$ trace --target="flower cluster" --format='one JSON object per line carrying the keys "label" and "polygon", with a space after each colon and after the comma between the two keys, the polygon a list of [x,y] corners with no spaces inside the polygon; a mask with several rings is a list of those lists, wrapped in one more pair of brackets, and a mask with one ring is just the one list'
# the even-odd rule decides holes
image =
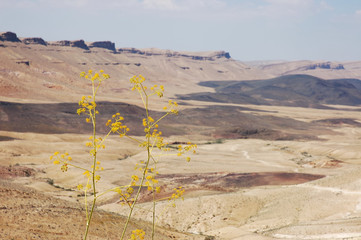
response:
{"label": "flower cluster", "polygon": [[178,108],[177,110],[178,104],[176,101],[169,100],[168,102],[168,106],[163,107],[163,109],[167,111],[168,113],[173,114],[178,114]]}
{"label": "flower cluster", "polygon": [[145,78],[141,75],[138,76],[133,76],[130,80],[133,86],[131,90],[133,90],[131,91],[137,90],[141,93],[143,93],[149,96],[156,95],[160,97],[163,97],[164,90],[164,86],[162,85],[159,86],[157,85],[156,84],[151,87],[150,86],[151,93],[149,94],[145,92],[148,90],[148,87],[143,85],[143,83],[145,80]]}
{"label": "flower cluster", "polygon": [[79,103],[78,103],[80,107],[81,108],[77,109],[77,114],[79,115],[84,113],[85,114],[90,116],[87,118],[86,119],[87,122],[90,122],[90,117],[94,116],[95,114],[99,114],[99,113],[96,109],[96,105],[95,101],[94,101],[92,96],[83,96],[81,100],[80,99]]}
{"label": "flower cluster", "polygon": [[85,72],[80,73],[80,77],[82,77],[89,80],[93,82],[96,81],[100,82],[99,83],[105,80],[110,78],[109,74],[105,74],[103,70],[100,70],[99,73],[94,73],[94,75],[92,70],[89,70],[87,73]]}
{"label": "flower cluster", "polygon": [[183,200],[183,195],[185,191],[183,188],[184,187],[180,187],[172,189],[175,191],[168,199],[171,203],[174,208],[175,206],[175,201],[180,198]]}
{"label": "flower cluster", "polygon": [[124,126],[122,122],[124,119],[121,115],[120,117],[120,113],[117,113],[112,116],[112,119],[109,119],[106,124],[106,126],[110,127],[112,133],[118,133],[120,137],[121,137],[125,136],[130,129],[125,125]]}
{"label": "flower cluster", "polygon": [[135,229],[137,230],[133,230],[129,240],[144,240],[145,236],[145,232],[141,229]]}
{"label": "flower cluster", "polygon": [[[181,156],[185,154],[190,151],[192,151],[193,154],[196,154],[196,150],[195,149],[197,148],[197,144],[193,144],[190,142],[188,142],[186,146],[178,145],[177,150],[177,156]],[[188,155],[186,158],[187,162],[189,162],[191,158]]]}
{"label": "flower cluster", "polygon": [[50,156],[50,160],[53,160],[53,162],[55,165],[62,164],[61,169],[64,173],[65,172],[68,170],[69,161],[73,160],[72,159],[66,151],[64,154],[60,154],[59,152],[55,152],[54,154]]}
{"label": "flower cluster", "polygon": [[134,188],[131,186],[126,186],[122,187],[117,187],[111,190],[114,192],[118,193],[120,197],[120,202],[121,200],[122,205],[127,204],[130,208],[133,202],[134,202],[134,198],[131,198],[132,195],[134,191]]}

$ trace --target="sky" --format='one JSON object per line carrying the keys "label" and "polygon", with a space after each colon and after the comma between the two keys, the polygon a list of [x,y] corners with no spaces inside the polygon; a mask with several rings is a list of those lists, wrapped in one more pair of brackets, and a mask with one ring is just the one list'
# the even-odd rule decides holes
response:
{"label": "sky", "polygon": [[240,61],[273,60],[311,60],[350,61],[361,60],[361,0],[0,0],[0,32],[9,31],[14,32],[20,37],[40,37],[47,41],[83,39],[87,42],[98,41],[111,41],[115,43],[117,48],[125,47],[144,48],[152,47],[180,51],[216,51],[223,50],[230,53],[232,58]]}

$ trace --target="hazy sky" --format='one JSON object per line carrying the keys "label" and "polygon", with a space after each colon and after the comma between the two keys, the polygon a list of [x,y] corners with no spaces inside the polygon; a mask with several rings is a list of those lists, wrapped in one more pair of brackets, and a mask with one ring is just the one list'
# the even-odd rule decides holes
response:
{"label": "hazy sky", "polygon": [[353,60],[361,60],[361,0],[0,0],[0,31],[13,31],[20,37],[42,37],[45,41],[83,39],[87,41],[95,41],[108,40],[115,42],[117,48],[124,47],[146,48],[151,47],[181,51],[197,51],[224,50],[230,53],[233,58],[241,61],[260,60],[328,60],[338,61]]}

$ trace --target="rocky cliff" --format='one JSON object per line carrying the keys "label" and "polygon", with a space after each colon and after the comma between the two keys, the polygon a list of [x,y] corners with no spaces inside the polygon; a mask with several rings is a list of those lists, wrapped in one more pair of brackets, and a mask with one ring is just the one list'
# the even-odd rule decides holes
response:
{"label": "rocky cliff", "polygon": [[129,48],[122,48],[116,49],[114,42],[108,41],[103,41],[89,42],[87,43],[83,40],[64,40],[52,42],[47,42],[41,38],[35,37],[27,37],[20,40],[15,33],[9,32],[2,32],[0,35],[0,41],[21,42],[25,44],[34,44],[48,46],[57,46],[74,47],[86,50],[89,50],[93,48],[101,48],[109,50],[114,53],[123,54],[132,54],[148,56],[162,56],[176,58],[184,58],[193,60],[208,61],[214,61],[218,59],[230,59],[231,57],[229,53],[224,51],[194,52],[179,51],[166,50],[154,48],[143,49]]}
{"label": "rocky cliff", "polygon": [[115,47],[115,43],[114,43],[110,41],[99,41],[95,42],[89,43],[89,48],[102,48],[110,50],[114,52],[116,51]]}
{"label": "rocky cliff", "polygon": [[73,41],[65,40],[60,40],[62,41],[58,41],[50,43],[50,45],[57,46],[67,46],[80,48],[85,50],[89,50],[89,47],[85,44],[84,40],[77,40]]}
{"label": "rocky cliff", "polygon": [[181,57],[188,58],[194,60],[204,60],[213,61],[220,58],[230,59],[231,57],[229,53],[224,51],[201,52],[179,52],[175,51],[158,49],[154,48],[147,49],[125,48],[120,48],[119,47],[118,52],[122,53],[131,54],[135,54],[149,56],[156,56],[177,57]]}
{"label": "rocky cliff", "polygon": [[34,37],[32,38],[23,38],[22,41],[23,43],[28,44],[37,44],[47,46],[47,42],[45,41],[41,38]]}
{"label": "rocky cliff", "polygon": [[338,64],[330,62],[321,62],[323,63],[318,63],[309,65],[305,67],[304,66],[304,70],[308,70],[321,69],[328,69],[339,70],[343,70],[345,69],[343,65],[342,64]]}
{"label": "rocky cliff", "polygon": [[15,33],[11,32],[0,32],[0,41],[4,41],[17,42],[21,42],[21,41],[17,36]]}

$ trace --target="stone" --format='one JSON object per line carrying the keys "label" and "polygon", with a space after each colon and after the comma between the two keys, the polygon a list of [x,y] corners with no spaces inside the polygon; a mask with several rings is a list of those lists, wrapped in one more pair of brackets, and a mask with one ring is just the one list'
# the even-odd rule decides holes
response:
{"label": "stone", "polygon": [[47,42],[45,41],[41,38],[34,37],[32,38],[23,38],[22,41],[23,43],[28,44],[37,44],[47,46]]}
{"label": "stone", "polygon": [[21,42],[21,41],[17,36],[15,33],[11,32],[1,32],[0,35],[0,41],[4,41],[17,42]]}
{"label": "stone", "polygon": [[198,53],[194,52],[180,52],[168,50],[157,49],[153,48],[149,49],[124,48],[123,48],[119,48],[118,51],[119,53],[132,54],[136,54],[148,56],[157,56],[176,57],[180,57],[189,58],[193,60],[204,60],[213,61],[217,59],[225,58],[226,59],[230,59],[231,57],[229,53],[224,51],[202,52]]}
{"label": "stone", "polygon": [[115,45],[116,44],[110,41],[96,41],[98,42],[93,42],[89,44],[89,48],[102,48],[110,50],[114,52],[116,52]]}
{"label": "stone", "polygon": [[76,40],[72,41],[66,40],[60,40],[62,41],[57,41],[51,44],[51,45],[56,46],[67,46],[80,48],[85,50],[89,50],[89,48],[85,42],[83,41],[85,40]]}
{"label": "stone", "polygon": [[330,62],[323,62],[321,63],[317,63],[309,65],[305,67],[305,70],[324,69],[343,70],[345,69],[343,65],[342,64],[338,64]]}

